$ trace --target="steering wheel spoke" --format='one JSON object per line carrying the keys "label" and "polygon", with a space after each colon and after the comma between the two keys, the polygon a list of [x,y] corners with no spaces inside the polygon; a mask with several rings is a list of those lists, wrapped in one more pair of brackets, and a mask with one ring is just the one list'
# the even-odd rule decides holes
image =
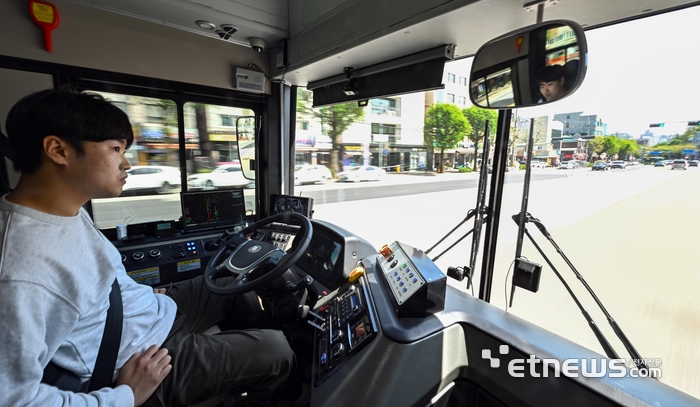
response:
{"label": "steering wheel spoke", "polygon": [[[221,295],[236,295],[255,290],[268,284],[280,276],[295,263],[304,253],[308,247],[313,231],[311,223],[308,218],[298,214],[290,213],[269,217],[252,224],[238,233],[228,238],[223,246],[211,259],[205,268],[204,277],[205,286],[213,293]],[[301,225],[299,231],[296,235],[293,249],[286,253],[270,243],[251,239],[246,237],[254,234],[258,229],[276,222]],[[216,280],[225,277],[236,277],[223,284],[217,284]],[[277,261],[274,266],[269,265],[272,261]],[[267,273],[263,271],[272,267]]]}

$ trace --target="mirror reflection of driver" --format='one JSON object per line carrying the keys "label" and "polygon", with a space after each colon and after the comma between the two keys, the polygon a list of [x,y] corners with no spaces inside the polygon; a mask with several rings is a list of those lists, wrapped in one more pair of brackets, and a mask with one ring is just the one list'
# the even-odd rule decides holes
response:
{"label": "mirror reflection of driver", "polygon": [[565,72],[562,65],[551,65],[543,68],[538,75],[539,90],[542,97],[538,102],[539,103],[554,101],[559,99],[566,95],[567,92],[564,86],[565,82]]}

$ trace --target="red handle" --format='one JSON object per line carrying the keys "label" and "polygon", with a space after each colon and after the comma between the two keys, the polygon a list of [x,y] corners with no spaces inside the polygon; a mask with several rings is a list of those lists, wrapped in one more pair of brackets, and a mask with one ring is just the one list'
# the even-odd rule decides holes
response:
{"label": "red handle", "polygon": [[48,52],[52,52],[52,42],[51,31],[53,30],[47,27],[42,27],[43,37],[45,46],[45,50]]}

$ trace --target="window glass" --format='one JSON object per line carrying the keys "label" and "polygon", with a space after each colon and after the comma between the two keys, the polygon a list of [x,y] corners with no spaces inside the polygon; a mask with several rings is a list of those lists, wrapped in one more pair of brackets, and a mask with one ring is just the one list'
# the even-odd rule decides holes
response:
{"label": "window glass", "polygon": [[135,137],[133,144],[125,154],[131,165],[131,169],[127,171],[129,175],[120,197],[105,199],[92,199],[93,214],[96,227],[105,229],[111,228],[120,223],[142,223],[163,220],[178,220],[181,216],[181,210],[179,194],[181,187],[178,134],[177,106],[172,100],[151,98],[103,92],[91,91],[102,95],[128,114]]}
{"label": "window glass", "polygon": [[250,165],[250,160],[255,158],[255,119],[253,110],[234,107],[195,103],[185,103],[184,108],[185,120],[192,126],[190,131],[186,133],[187,148],[186,153],[187,185],[188,191],[209,190],[221,190],[239,188],[244,188],[246,210],[254,214],[255,209],[255,180],[246,178],[242,168]]}
{"label": "window glass", "polygon": [[[98,228],[106,229],[125,222],[134,224],[165,220],[178,220],[182,215],[179,191],[183,191],[179,148],[179,124],[177,118],[177,106],[175,101],[103,92],[93,92],[101,94],[128,114],[135,136],[134,142],[126,154],[131,166],[121,197],[92,200],[94,221]],[[255,210],[255,180],[244,177],[241,165],[250,165],[250,160],[255,158],[255,137],[254,112],[248,109],[192,103],[186,103],[184,107],[185,149],[186,189],[191,191],[238,188],[245,188],[246,209],[253,214]]]}
{"label": "window glass", "polygon": [[[581,313],[548,264],[526,236],[520,255],[544,267],[538,293],[517,289],[511,298],[512,266],[516,254],[517,226],[512,219],[522,206],[528,134],[533,131],[532,159],[544,164],[532,171],[527,211],[542,222],[560,248],[590,286],[642,356],[661,360],[661,382],[700,398],[700,386],[695,379],[700,371],[695,345],[700,328],[693,318],[700,308],[697,266],[699,260],[696,239],[659,239],[658,230],[683,231],[690,237],[700,226],[696,203],[700,201],[700,167],[672,168],[673,160],[696,160],[700,154],[700,132],[697,99],[700,83],[694,79],[694,64],[678,63],[678,55],[688,55],[687,41],[670,41],[658,32],[674,32],[674,38],[695,38],[700,11],[698,7],[586,31],[589,48],[587,76],[577,92],[549,105],[513,110],[508,142],[508,166],[502,198],[491,303],[602,355],[602,348]],[[304,146],[313,150],[300,161],[298,144],[296,161],[324,165],[333,171],[333,179],[324,183],[306,183],[294,187],[295,194],[314,197],[314,218],[330,221],[365,238],[377,248],[397,240],[426,251],[463,220],[476,201],[476,172],[482,165],[483,140],[469,132],[442,149],[424,139],[425,113],[437,103],[449,103],[446,91],[440,90],[391,97],[401,101],[402,116],[391,120],[372,116],[373,102],[347,126],[335,128],[312,113],[306,113],[311,129],[325,140]],[[533,224],[527,224],[528,231],[562,275],[621,357],[630,358],[600,309],[555,249]],[[450,95],[467,96],[470,90],[478,98],[500,101],[504,107],[512,103],[510,71],[469,84],[461,95],[455,86],[449,88]],[[471,236],[456,245],[435,262],[441,270],[469,263]],[[584,57],[561,36],[552,36],[552,47],[544,59],[558,63]],[[445,69],[469,78],[470,58],[449,62]],[[377,129],[380,124],[401,128],[401,139],[392,141]],[[622,161],[623,166],[602,171],[590,170],[595,161]],[[661,97],[658,78],[684,78],[681,85],[664,85]],[[620,39],[635,38],[623,43],[628,62],[611,64],[620,60]],[[345,178],[341,172],[373,164],[375,171],[355,171]],[[434,258],[455,240],[438,245],[428,256]],[[477,291],[481,281],[481,263],[477,263],[474,281]],[[473,294],[464,283],[448,279],[449,284]],[[468,221],[461,229],[463,235],[474,225]],[[492,123],[491,136],[496,133],[496,123]],[[490,165],[489,151],[484,164]]]}

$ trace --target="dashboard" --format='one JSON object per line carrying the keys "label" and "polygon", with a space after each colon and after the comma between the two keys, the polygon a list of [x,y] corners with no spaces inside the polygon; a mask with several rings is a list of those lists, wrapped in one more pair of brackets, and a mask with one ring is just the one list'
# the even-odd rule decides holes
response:
{"label": "dashboard", "polygon": [[[516,406],[597,406],[698,405],[696,400],[656,380],[639,378],[582,377],[544,376],[541,370],[524,369],[522,377],[513,377],[507,370],[512,361],[525,360],[531,355],[562,361],[573,357],[594,359],[602,356],[562,338],[448,285],[445,276],[421,250],[396,241],[379,250],[360,237],[327,222],[312,219],[313,235],[309,247],[294,267],[301,274],[311,276],[323,295],[301,323],[312,333],[303,356],[310,358],[310,407],[401,406],[441,406],[476,405],[493,407]],[[208,261],[219,249],[217,245],[221,230],[173,236],[165,240],[153,236],[128,244],[115,242],[129,275],[141,283],[156,286],[191,278],[202,273]],[[293,248],[296,226],[273,224],[257,231],[253,239],[268,242],[283,250]],[[500,359],[500,368],[483,356],[487,350]]]}

